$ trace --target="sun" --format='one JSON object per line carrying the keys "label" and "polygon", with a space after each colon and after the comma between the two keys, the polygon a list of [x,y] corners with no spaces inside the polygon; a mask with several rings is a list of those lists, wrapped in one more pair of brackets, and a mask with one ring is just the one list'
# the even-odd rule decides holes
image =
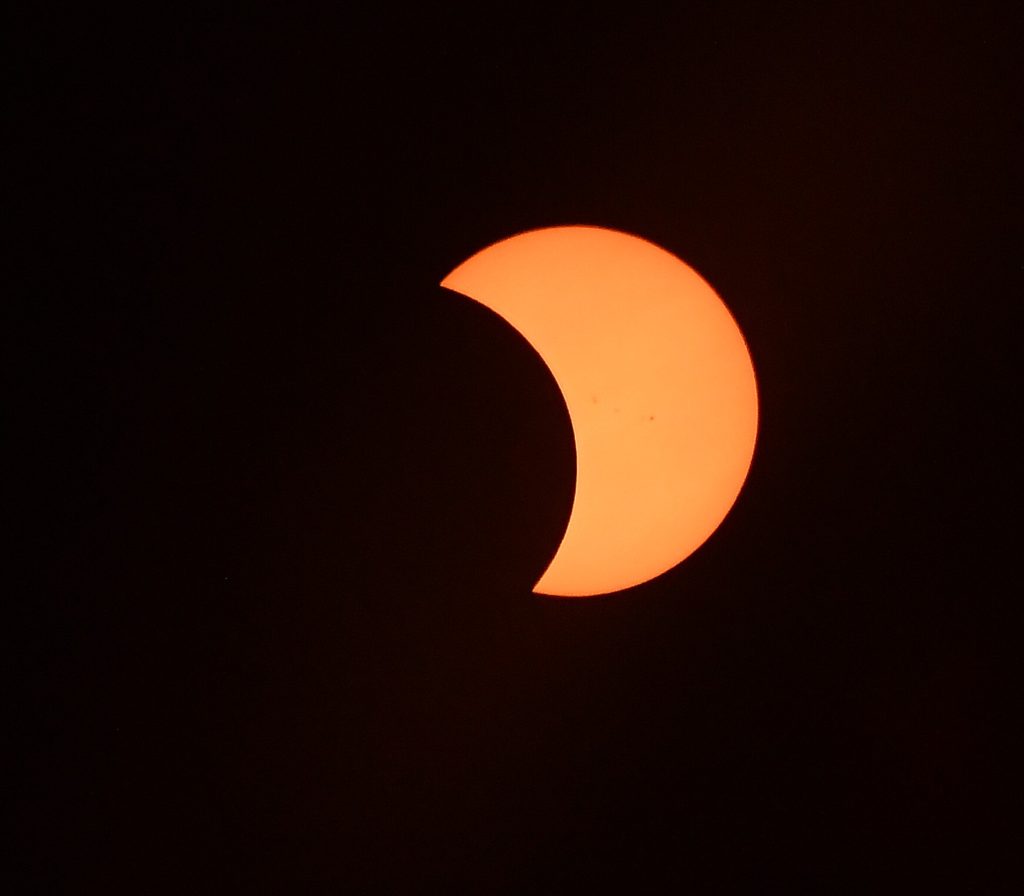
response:
{"label": "sun", "polygon": [[578,476],[573,508],[562,543],[534,591],[555,596],[585,596],[614,592],[646,581],[677,565],[709,538],[734,503],[750,468],[758,425],[758,399],[752,359],[738,325],[711,286],[678,257],[639,237],[599,227],[569,226],[529,231],[494,244],[467,259],[442,281],[442,286],[478,301],[501,316],[525,337],[548,365],[563,394],[574,431]]}

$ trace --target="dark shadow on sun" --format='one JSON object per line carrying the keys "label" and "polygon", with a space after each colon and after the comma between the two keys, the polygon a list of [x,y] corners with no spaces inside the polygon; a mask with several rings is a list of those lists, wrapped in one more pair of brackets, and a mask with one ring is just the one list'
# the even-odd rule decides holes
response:
{"label": "dark shadow on sun", "polygon": [[438,286],[424,291],[363,337],[345,394],[349,405],[344,414],[329,415],[323,430],[310,440],[314,447],[289,484],[290,529],[302,533],[304,577],[329,580],[366,594],[445,593],[446,601],[475,600],[482,593],[526,599],[558,548],[570,515],[575,487],[575,446],[569,415],[562,395],[549,369],[525,338],[500,317],[477,302]]}

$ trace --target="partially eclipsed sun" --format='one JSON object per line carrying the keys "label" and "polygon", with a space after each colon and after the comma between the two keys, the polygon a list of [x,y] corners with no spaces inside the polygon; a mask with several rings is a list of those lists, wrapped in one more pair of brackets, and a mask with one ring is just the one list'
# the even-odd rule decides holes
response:
{"label": "partially eclipsed sun", "polygon": [[574,503],[563,541],[534,591],[554,596],[590,596],[624,589],[658,576],[690,555],[715,531],[735,501],[750,466],[757,431],[758,403],[753,366],[742,334],[722,301],[701,277],[677,257],[638,237],[604,228],[573,226],[528,231],[487,247],[461,264],[443,280],[442,286],[476,300],[502,317],[526,338],[549,367],[564,396],[576,438],[577,477]]}

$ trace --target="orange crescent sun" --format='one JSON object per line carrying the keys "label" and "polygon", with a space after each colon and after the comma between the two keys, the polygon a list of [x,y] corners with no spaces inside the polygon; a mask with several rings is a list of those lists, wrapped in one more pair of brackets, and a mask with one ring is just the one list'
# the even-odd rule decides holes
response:
{"label": "orange crescent sun", "polygon": [[458,266],[440,284],[487,306],[523,335],[547,364],[565,399],[576,440],[577,478],[573,508],[562,543],[533,590],[545,595],[578,597],[609,593],[645,582],[683,561],[715,531],[735,501],[751,464],[758,422],[757,389],[750,355],[738,326],[717,294],[694,270],[672,254],[643,239],[614,230],[585,226],[566,226],[529,231],[488,246]]}

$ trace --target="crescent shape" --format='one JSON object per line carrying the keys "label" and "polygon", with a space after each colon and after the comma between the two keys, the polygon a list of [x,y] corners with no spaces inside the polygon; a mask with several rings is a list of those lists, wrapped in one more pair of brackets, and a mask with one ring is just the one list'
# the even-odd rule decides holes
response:
{"label": "crescent shape", "polygon": [[714,532],[732,506],[750,468],[757,431],[758,403],[753,366],[743,336],[723,302],[703,279],[679,258],[643,239],[613,230],[587,226],[563,226],[529,231],[490,245],[460,264],[440,285],[484,304],[520,332],[545,361],[563,394],[576,440],[577,478],[573,507],[561,545],[533,590],[546,595],[573,597],[608,593],[642,583],[668,570],[690,555]]}

